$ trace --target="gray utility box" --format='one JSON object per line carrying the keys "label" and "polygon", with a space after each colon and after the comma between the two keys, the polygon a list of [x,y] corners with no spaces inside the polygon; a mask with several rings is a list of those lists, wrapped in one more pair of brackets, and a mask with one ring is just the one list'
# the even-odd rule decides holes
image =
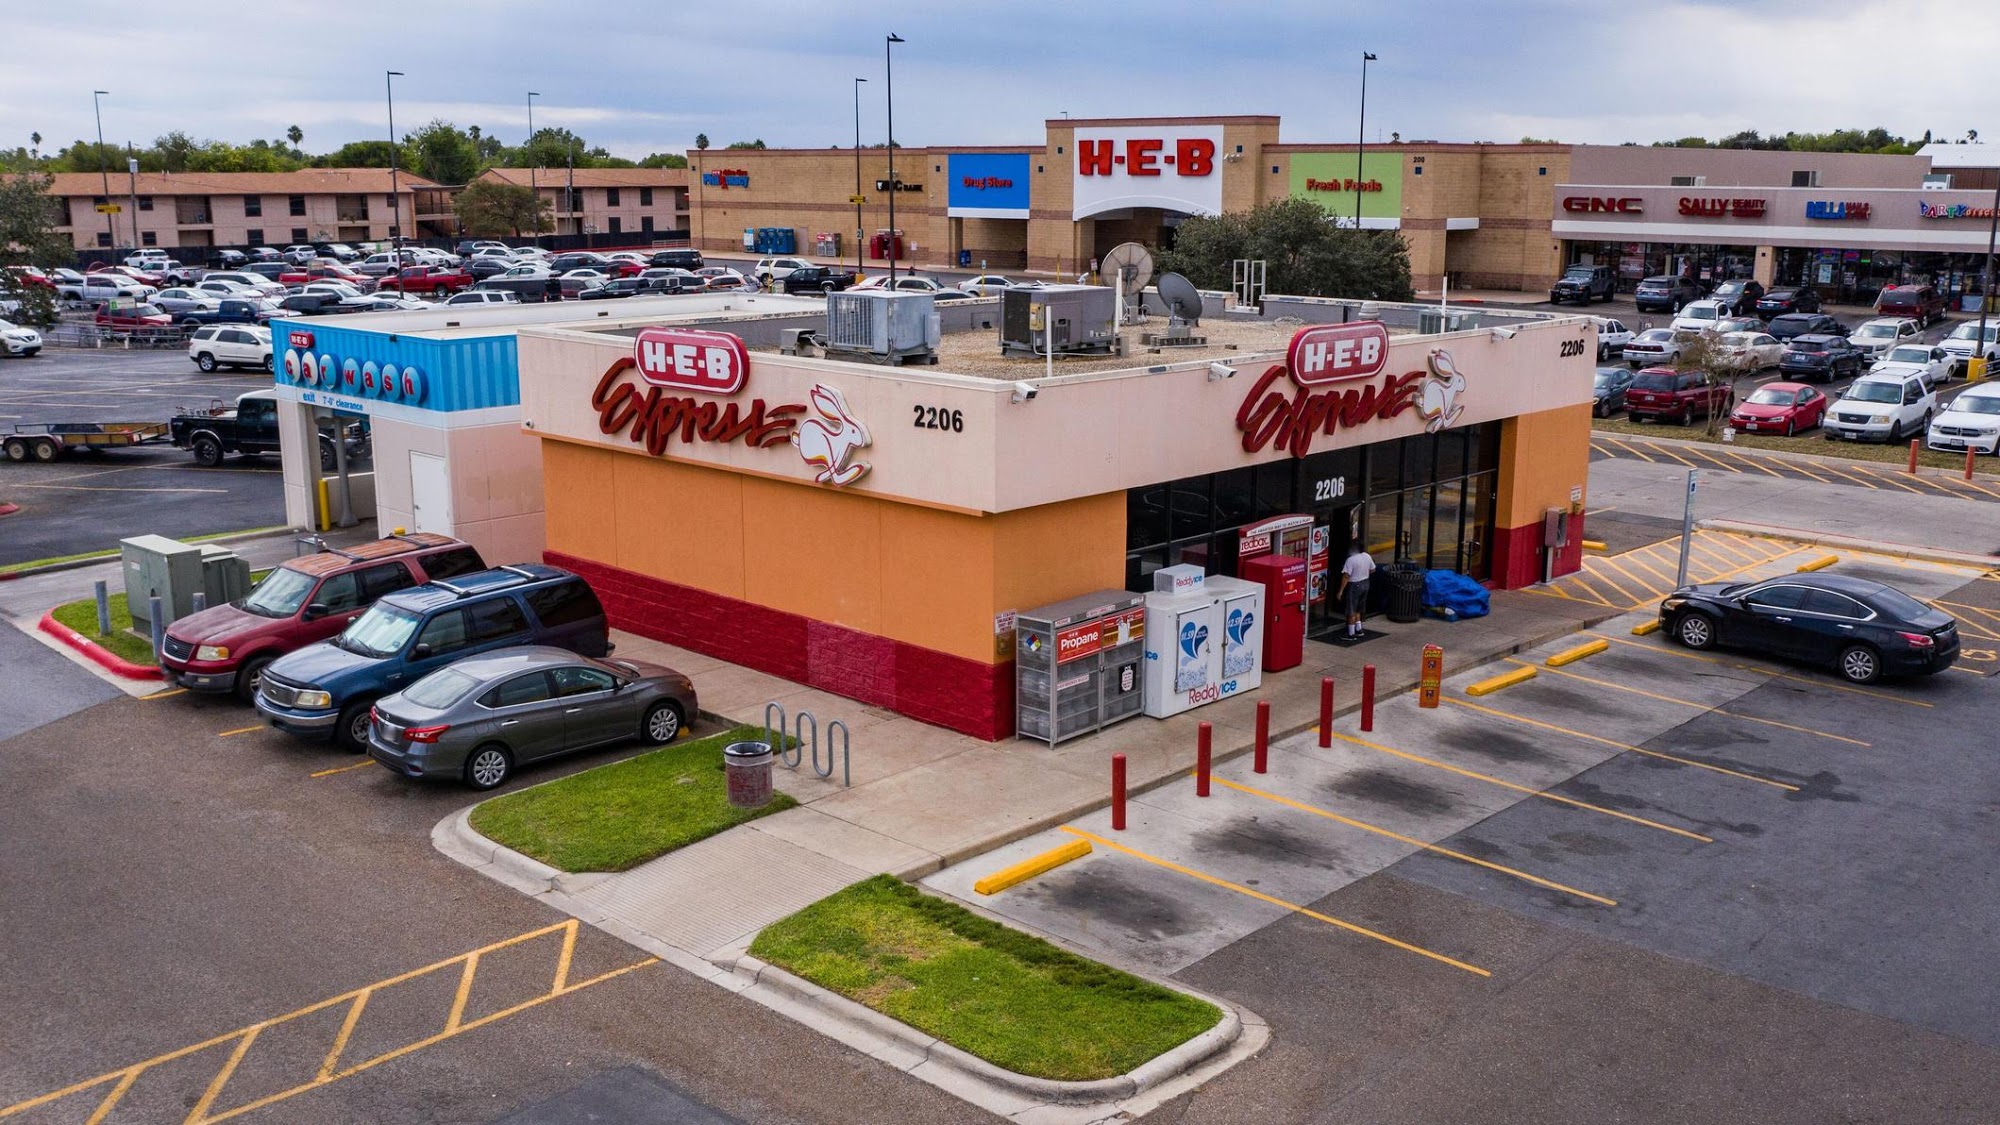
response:
{"label": "gray utility box", "polygon": [[1000,343],[1003,354],[1046,355],[1051,347],[1055,353],[1111,353],[1116,347],[1115,314],[1116,291],[1106,286],[1053,285],[1034,288],[1019,287],[1003,290]]}
{"label": "gray utility box", "polygon": [[143,631],[151,628],[149,598],[155,596],[161,599],[163,616],[162,627],[193,612],[193,594],[203,588],[203,552],[201,547],[156,535],[146,535],[120,540],[121,556],[129,612],[136,627]]}
{"label": "gray utility box", "polygon": [[188,544],[162,536],[150,535],[121,540],[120,545],[128,606],[135,626],[143,631],[151,628],[149,597],[159,596],[162,604],[162,627],[194,612],[194,595],[200,591],[210,607],[246,597],[250,587],[250,569],[247,562],[225,547]]}
{"label": "gray utility box", "polygon": [[926,292],[863,291],[834,291],[827,295],[827,330],[821,342],[827,355],[898,365],[911,362],[936,364],[936,351],[941,339],[941,322],[933,295]]}
{"label": "gray utility box", "polygon": [[1015,614],[1017,737],[1055,744],[1142,713],[1144,705],[1144,595],[1120,590],[1105,590]]}

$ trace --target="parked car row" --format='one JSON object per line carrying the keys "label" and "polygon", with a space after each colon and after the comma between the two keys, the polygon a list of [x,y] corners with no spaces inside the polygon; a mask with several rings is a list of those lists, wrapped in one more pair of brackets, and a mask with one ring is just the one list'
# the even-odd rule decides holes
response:
{"label": "parked car row", "polygon": [[245,598],[179,619],[166,630],[161,663],[175,683],[192,691],[230,693],[253,703],[269,726],[306,739],[331,739],[409,778],[456,779],[476,789],[493,789],[526,762],[629,739],[671,742],[699,712],[696,690],[686,676],[658,665],[610,658],[609,628],[601,603],[584,578],[542,563],[489,568],[474,547],[443,535],[416,532],[289,560],[267,574]]}

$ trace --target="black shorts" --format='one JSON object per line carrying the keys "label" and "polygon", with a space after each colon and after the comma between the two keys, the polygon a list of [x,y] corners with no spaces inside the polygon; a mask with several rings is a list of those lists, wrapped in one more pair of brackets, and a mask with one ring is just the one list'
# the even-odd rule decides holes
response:
{"label": "black shorts", "polygon": [[1365,612],[1369,587],[1369,581],[1355,582],[1350,581],[1346,588],[1344,603],[1345,611],[1351,615],[1358,615]]}

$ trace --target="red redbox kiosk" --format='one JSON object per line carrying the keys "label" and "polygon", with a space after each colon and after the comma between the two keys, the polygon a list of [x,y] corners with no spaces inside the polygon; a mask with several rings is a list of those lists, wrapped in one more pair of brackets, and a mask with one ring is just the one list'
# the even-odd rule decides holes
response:
{"label": "red redbox kiosk", "polygon": [[1307,617],[1308,560],[1304,558],[1281,555],[1265,555],[1241,560],[1238,577],[1265,587],[1264,603],[1266,620],[1263,636],[1263,668],[1267,673],[1291,668],[1302,663]]}

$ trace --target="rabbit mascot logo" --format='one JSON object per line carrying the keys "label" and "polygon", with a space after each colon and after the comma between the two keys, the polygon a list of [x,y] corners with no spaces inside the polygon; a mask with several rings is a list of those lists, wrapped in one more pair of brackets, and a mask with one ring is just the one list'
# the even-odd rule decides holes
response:
{"label": "rabbit mascot logo", "polygon": [[1434,349],[1428,358],[1429,376],[1420,386],[1418,412],[1425,421],[1426,432],[1434,434],[1454,424],[1463,412],[1464,407],[1457,404],[1458,395],[1466,388],[1465,379],[1456,368],[1450,353],[1443,349]]}
{"label": "rabbit mascot logo", "polygon": [[814,481],[839,487],[847,485],[865,475],[871,467],[867,461],[851,461],[856,450],[870,446],[871,438],[867,427],[853,416],[841,392],[824,384],[815,384],[808,396],[818,416],[801,420],[789,439],[805,462],[816,470]]}

